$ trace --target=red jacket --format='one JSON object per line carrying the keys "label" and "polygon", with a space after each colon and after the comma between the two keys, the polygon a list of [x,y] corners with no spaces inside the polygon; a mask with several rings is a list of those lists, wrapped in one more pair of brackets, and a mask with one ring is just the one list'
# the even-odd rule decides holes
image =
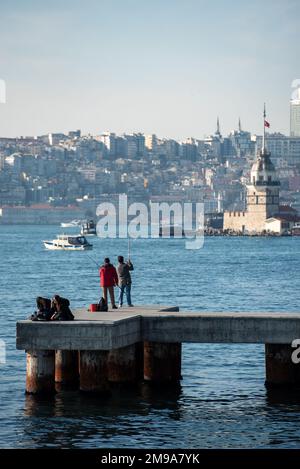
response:
{"label": "red jacket", "polygon": [[115,268],[112,264],[104,264],[106,265],[102,265],[99,271],[100,275],[100,283],[101,287],[107,287],[114,286],[118,284],[118,277],[117,272]]}

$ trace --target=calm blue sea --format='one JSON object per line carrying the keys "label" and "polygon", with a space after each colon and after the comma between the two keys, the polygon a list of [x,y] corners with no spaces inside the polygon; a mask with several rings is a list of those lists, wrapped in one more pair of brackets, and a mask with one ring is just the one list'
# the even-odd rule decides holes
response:
{"label": "calm blue sea", "polygon": [[[264,386],[264,347],[260,345],[219,345],[187,344],[183,345],[183,379],[179,390],[154,390],[142,385],[136,392],[117,391],[108,399],[86,397],[76,392],[59,392],[50,402],[24,395],[25,369],[25,352],[15,350],[15,322],[28,316],[35,308],[35,296],[49,296],[58,293],[70,299],[72,307],[82,306],[98,300],[100,292],[97,269],[84,252],[78,253],[44,251],[42,239],[52,239],[61,229],[54,226],[0,226],[0,339],[6,342],[7,354],[6,364],[0,364],[0,448],[99,448],[103,447],[220,448],[300,448],[300,393],[268,393]],[[184,240],[169,239],[139,240],[132,242],[132,257],[135,267],[133,278],[133,299],[135,304],[176,304],[183,310],[214,311],[283,311],[300,312],[300,238],[216,238],[205,238],[204,247],[198,251],[185,250]],[[94,251],[90,254],[100,261],[105,255],[114,260],[118,254],[127,254],[127,240],[104,240],[93,238]]]}

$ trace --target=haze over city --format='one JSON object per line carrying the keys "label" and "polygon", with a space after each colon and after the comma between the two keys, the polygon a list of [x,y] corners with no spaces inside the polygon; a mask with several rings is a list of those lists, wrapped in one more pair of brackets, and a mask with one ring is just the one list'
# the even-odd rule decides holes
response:
{"label": "haze over city", "polygon": [[215,131],[216,115],[220,117],[221,131],[225,134],[237,127],[238,117],[242,119],[243,127],[256,133],[261,133],[262,102],[266,101],[272,132],[289,132],[289,101],[291,94],[291,82],[300,76],[297,58],[300,54],[300,3],[294,0],[241,2],[233,1],[163,1],[139,2],[135,0],[117,1],[63,1],[41,2],[30,0],[26,2],[1,0],[0,39],[2,46],[0,61],[0,78],[5,80],[7,88],[7,103],[0,105],[0,136],[36,135],[79,128],[85,133],[96,134],[105,131],[155,133],[159,135],[178,139],[190,136],[201,137]]}
{"label": "haze over city", "polygon": [[45,448],[49,466],[98,467],[102,465],[138,468],[146,465],[197,465],[204,469],[214,464],[273,461],[282,467],[299,465],[300,449],[300,105],[300,0],[0,0],[0,311],[0,458],[3,467],[10,467],[14,458],[33,469],[44,463]]}

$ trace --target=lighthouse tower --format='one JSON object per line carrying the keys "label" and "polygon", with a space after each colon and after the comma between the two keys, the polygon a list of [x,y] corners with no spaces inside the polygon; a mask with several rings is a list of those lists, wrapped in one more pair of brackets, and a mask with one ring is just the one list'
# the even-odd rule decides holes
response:
{"label": "lighthouse tower", "polygon": [[266,111],[264,106],[264,124],[263,143],[262,148],[255,161],[252,167],[250,177],[250,184],[247,185],[247,210],[249,219],[249,223],[253,222],[253,229],[260,231],[264,229],[266,220],[278,213],[279,207],[279,194],[280,182],[277,177],[276,170],[270,158],[271,154],[267,151],[265,130],[269,125],[266,119]]}
{"label": "lighthouse tower", "polygon": [[279,196],[280,182],[277,176],[275,168],[270,158],[271,154],[267,149],[266,142],[265,128],[270,126],[266,119],[266,111],[264,105],[263,121],[264,125],[263,140],[262,148],[258,155],[251,169],[250,177],[250,181],[247,187],[247,210],[244,212],[224,212],[224,218],[223,229],[240,232],[253,232],[260,233],[266,230],[266,221],[275,215],[279,212]]}

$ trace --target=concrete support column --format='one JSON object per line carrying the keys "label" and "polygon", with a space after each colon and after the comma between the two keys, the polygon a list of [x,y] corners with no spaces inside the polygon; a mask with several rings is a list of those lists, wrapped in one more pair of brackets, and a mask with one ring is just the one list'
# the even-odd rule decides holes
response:
{"label": "concrete support column", "polygon": [[106,395],[109,393],[108,372],[108,351],[80,351],[80,390],[85,392],[101,394]]}
{"label": "concrete support column", "polygon": [[300,364],[293,364],[291,357],[294,350],[289,344],[265,344],[265,351],[266,377],[265,385],[268,387],[275,387],[292,386],[300,383]]}
{"label": "concrete support column", "polygon": [[136,357],[136,344],[135,344],[109,351],[108,358],[108,381],[115,383],[132,383],[136,382],[138,377],[138,373]]}
{"label": "concrete support column", "polygon": [[35,350],[33,351],[27,351],[27,362],[26,385],[26,392],[30,394],[49,394],[55,392],[55,350]]}
{"label": "concrete support column", "polygon": [[137,380],[139,381],[143,381],[144,377],[144,344],[143,342],[139,342],[135,344],[136,366],[137,374]]}
{"label": "concrete support column", "polygon": [[181,343],[170,343],[144,342],[144,378],[146,381],[159,382],[175,382],[181,380]]}
{"label": "concrete support column", "polygon": [[62,350],[57,350],[55,353],[55,382],[63,385],[76,384],[79,380],[79,358],[78,351]]}

